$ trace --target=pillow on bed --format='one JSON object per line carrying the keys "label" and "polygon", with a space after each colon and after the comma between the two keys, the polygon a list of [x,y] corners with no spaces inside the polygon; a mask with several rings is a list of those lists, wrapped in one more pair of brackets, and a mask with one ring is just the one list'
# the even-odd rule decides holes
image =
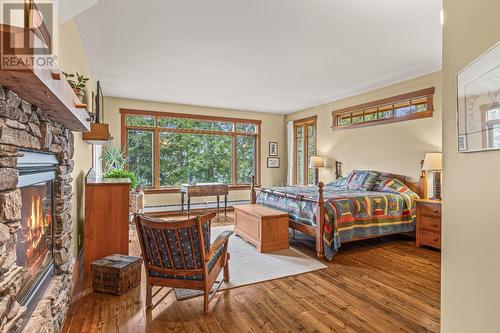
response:
{"label": "pillow on bed", "polygon": [[405,184],[401,181],[399,179],[391,178],[388,183],[387,181],[382,188],[382,192],[387,192],[400,193],[405,191],[409,189],[406,184]]}
{"label": "pillow on bed", "polygon": [[354,190],[365,190],[367,191],[371,189],[376,181],[380,175],[380,173],[376,171],[366,170],[353,170],[350,175],[347,182],[347,188]]}
{"label": "pillow on bed", "polygon": [[390,181],[386,183],[382,190],[380,191],[384,192],[388,192],[401,194],[404,197],[408,207],[410,208],[414,206],[416,200],[420,199],[419,195],[414,192],[409,188],[401,181],[397,179],[390,179]]}
{"label": "pillow on bed", "polygon": [[325,186],[329,186],[337,188],[346,188],[347,180],[348,177],[340,177],[335,180],[331,182],[326,184]]}
{"label": "pillow on bed", "polygon": [[371,188],[371,192],[372,191],[382,192],[385,185],[393,179],[394,178],[390,178],[383,176],[379,176],[376,181],[375,180],[373,187]]}

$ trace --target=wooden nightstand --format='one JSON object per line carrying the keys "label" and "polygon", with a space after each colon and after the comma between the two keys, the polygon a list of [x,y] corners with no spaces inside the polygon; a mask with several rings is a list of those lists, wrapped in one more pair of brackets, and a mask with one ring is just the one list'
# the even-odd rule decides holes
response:
{"label": "wooden nightstand", "polygon": [[416,228],[416,246],[419,247],[424,245],[439,249],[441,248],[441,201],[426,199],[419,199],[416,204],[417,215]]}

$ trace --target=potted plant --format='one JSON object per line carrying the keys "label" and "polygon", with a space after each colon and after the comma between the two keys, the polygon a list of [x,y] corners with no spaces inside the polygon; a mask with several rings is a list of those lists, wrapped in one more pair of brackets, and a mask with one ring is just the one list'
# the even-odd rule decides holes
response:
{"label": "potted plant", "polygon": [[125,170],[127,162],[126,154],[118,147],[109,146],[104,150],[103,157],[104,178],[129,178],[131,182],[130,184],[129,205],[129,212],[132,216],[136,214],[144,212],[144,192],[142,191],[142,187],[138,182],[135,176],[132,172]]}
{"label": "potted plant", "polygon": [[126,166],[127,161],[125,156],[125,152],[123,152],[120,148],[113,146],[107,146],[103,153],[103,167],[105,172],[116,170],[124,170]]}
{"label": "potted plant", "polygon": [[131,190],[136,191],[137,187],[142,188],[138,183],[134,174],[126,170],[127,158],[126,160],[125,153],[120,148],[112,146],[108,146],[103,153],[103,158],[104,178],[130,178],[131,182]]}
{"label": "potted plant", "polygon": [[77,95],[81,102],[83,102],[83,99],[85,94],[85,90],[86,84],[89,79],[89,78],[79,74],[77,71],[76,74],[63,72],[64,76],[65,76],[67,81],[73,89],[76,95]]}
{"label": "potted plant", "polygon": [[109,171],[105,173],[104,178],[129,178],[131,182],[130,184],[131,190],[137,189],[136,188],[138,184],[134,174],[131,172],[124,170],[120,170],[116,169],[116,170]]}

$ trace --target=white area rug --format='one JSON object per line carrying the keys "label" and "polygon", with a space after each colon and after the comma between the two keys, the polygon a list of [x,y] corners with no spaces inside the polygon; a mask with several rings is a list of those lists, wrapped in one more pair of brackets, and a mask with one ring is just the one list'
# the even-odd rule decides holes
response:
{"label": "white area rug", "polygon": [[[230,283],[223,283],[219,290],[229,289],[271,280],[306,273],[328,267],[320,262],[292,248],[265,253],[259,253],[253,245],[233,234],[230,238],[228,251],[231,257],[229,261],[230,279]],[[198,290],[181,289],[176,288],[175,293],[178,300],[186,299],[201,295],[204,293]],[[214,227],[211,234],[212,242],[223,231],[228,230],[232,230],[234,226],[226,226],[222,227]],[[222,271],[219,277],[222,280]]]}

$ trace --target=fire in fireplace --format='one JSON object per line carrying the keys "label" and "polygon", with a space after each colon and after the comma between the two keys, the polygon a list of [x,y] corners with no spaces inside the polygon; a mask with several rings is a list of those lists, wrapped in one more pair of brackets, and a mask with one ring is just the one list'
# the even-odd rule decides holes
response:
{"label": "fire in fireplace", "polygon": [[24,268],[25,276],[21,291],[18,296],[20,303],[28,306],[37,299],[43,289],[44,283],[53,273],[53,235],[54,189],[55,169],[57,161],[54,155],[28,151],[22,151],[23,156],[18,160],[18,169],[20,174],[18,186],[21,190],[22,203],[20,227],[17,231],[16,252],[17,257],[16,264]]}
{"label": "fire in fireplace", "polygon": [[23,288],[25,292],[29,291],[49,266],[52,261],[52,214],[53,210],[52,203],[52,181],[46,181],[21,188],[22,200],[22,214],[21,227],[17,232],[17,264],[25,268],[27,280]]}

